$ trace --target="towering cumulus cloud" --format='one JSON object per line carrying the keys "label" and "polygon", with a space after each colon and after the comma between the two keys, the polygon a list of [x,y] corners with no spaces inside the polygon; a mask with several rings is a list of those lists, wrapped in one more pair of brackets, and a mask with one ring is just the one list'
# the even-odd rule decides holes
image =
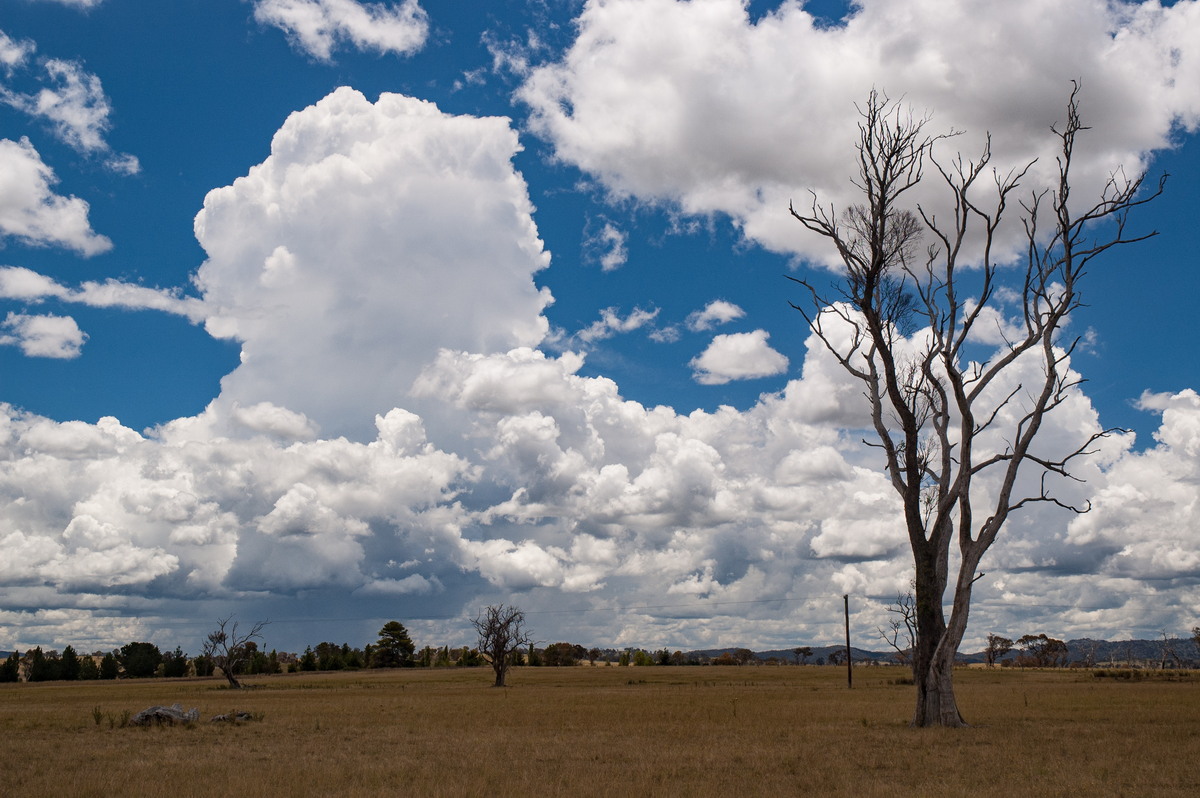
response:
{"label": "towering cumulus cloud", "polygon": [[273,139],[271,155],[230,186],[210,192],[195,223],[196,235],[209,256],[195,278],[209,309],[208,332],[242,342],[242,364],[224,380],[220,406],[248,406],[267,401],[309,416],[326,435],[373,436],[374,415],[408,402],[407,392],[418,373],[443,347],[487,354],[539,343],[548,327],[540,312],[552,299],[535,285],[532,276],[550,262],[533,222],[525,183],[510,163],[519,142],[505,119],[445,115],[430,103],[387,93],[372,104],[359,92],[344,87],[308,109],[292,114]]}

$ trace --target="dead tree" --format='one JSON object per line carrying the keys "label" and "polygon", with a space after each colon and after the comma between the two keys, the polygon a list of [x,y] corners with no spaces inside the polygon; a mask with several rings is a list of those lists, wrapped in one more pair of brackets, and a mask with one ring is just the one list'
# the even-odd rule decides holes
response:
{"label": "dead tree", "polygon": [[[1080,283],[1093,259],[1113,247],[1150,237],[1127,234],[1128,212],[1161,194],[1162,186],[1142,194],[1144,174],[1132,179],[1114,172],[1094,204],[1081,210],[1070,195],[1075,139],[1086,129],[1078,117],[1077,84],[1068,99],[1066,123],[1051,129],[1059,146],[1057,184],[1018,203],[1026,241],[1022,267],[1002,273],[994,251],[998,228],[1031,164],[1003,175],[990,166],[990,139],[977,160],[939,161],[931,151],[936,139],[925,132],[926,123],[875,91],[860,112],[857,186],[864,201],[840,212],[814,198],[808,212],[790,211],[799,222],[833,244],[846,273],[831,294],[793,277],[807,290],[810,300],[797,306],[814,334],[863,389],[884,471],[898,494],[913,559],[917,630],[914,669],[917,692],[913,726],[963,726],[954,693],[953,665],[967,626],[972,590],[982,558],[1012,513],[1035,502],[1051,503],[1077,513],[1088,510],[1057,498],[1052,489],[1055,478],[1072,479],[1071,465],[1111,429],[1080,440],[1074,450],[1045,455],[1032,447],[1046,416],[1068,398],[1079,381],[1067,367],[1076,342],[1062,336],[1068,318],[1080,305]],[[944,184],[952,211],[948,217],[902,206],[929,167]],[[1006,292],[1019,297],[1001,346],[986,360],[969,351],[980,332],[994,333],[994,314]],[[1034,384],[1013,384],[1016,364],[1037,359],[1040,376]],[[952,580],[950,546],[957,540],[958,560],[948,617],[943,606]],[[989,200],[979,200],[980,183],[991,183]]]}
{"label": "dead tree", "polygon": [[478,636],[478,649],[483,656],[489,660],[495,674],[495,687],[505,687],[505,679],[513,658],[520,649],[534,641],[524,628],[525,619],[522,611],[514,606],[487,606],[472,622]]}
{"label": "dead tree", "polygon": [[232,615],[218,621],[218,629],[208,635],[203,648],[203,656],[210,658],[214,665],[221,670],[231,688],[239,690],[242,686],[237,677],[243,671],[254,650],[250,644],[252,640],[262,638],[261,631],[270,621],[257,621],[248,632],[241,634],[236,620],[231,625]]}
{"label": "dead tree", "polygon": [[914,594],[910,591],[903,594],[898,594],[895,603],[886,608],[891,617],[888,630],[878,629],[881,636],[896,652],[897,661],[913,668],[915,680],[916,675],[913,656],[917,633],[917,625]]}

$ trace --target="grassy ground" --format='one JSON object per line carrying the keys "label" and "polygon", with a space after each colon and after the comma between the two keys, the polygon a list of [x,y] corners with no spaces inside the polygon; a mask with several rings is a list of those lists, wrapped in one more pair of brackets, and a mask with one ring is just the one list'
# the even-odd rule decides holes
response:
{"label": "grassy ground", "polygon": [[[908,729],[914,688],[892,684],[900,669],[856,670],[854,690],[846,690],[844,670],[820,667],[578,668],[513,670],[510,688],[492,689],[490,670],[403,670],[254,677],[252,690],[230,691],[214,679],[0,685],[0,793],[5,795],[132,796],[318,795],[527,796],[729,795],[912,796],[1145,796],[1196,795],[1200,781],[1200,679],[1129,681],[1094,677],[1091,672],[960,671],[957,676],[960,705],[973,727],[962,731]],[[177,703],[201,709],[202,721],[189,727],[122,728],[121,717],[151,705]],[[236,709],[261,714],[262,720],[235,725],[207,723],[208,717]]]}

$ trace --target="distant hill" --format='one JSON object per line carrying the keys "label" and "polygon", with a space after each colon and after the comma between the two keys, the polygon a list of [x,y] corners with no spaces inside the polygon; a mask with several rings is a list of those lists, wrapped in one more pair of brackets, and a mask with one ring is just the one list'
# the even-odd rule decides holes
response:
{"label": "distant hill", "polygon": [[[1139,664],[1168,662],[1168,667],[1182,665],[1188,667],[1200,665],[1200,649],[1192,638],[1175,638],[1152,640],[1140,639],[1136,640],[1110,641],[1082,638],[1067,641],[1069,663],[1081,662],[1094,667],[1119,667],[1128,663]],[[895,652],[867,650],[851,646],[853,659],[858,662],[896,663]],[[776,660],[787,663],[797,662],[794,648],[752,652],[758,661]],[[811,646],[812,653],[806,660],[806,664],[826,663],[832,653],[844,651],[844,645]],[[737,650],[735,647],[689,651],[684,653],[712,659]],[[986,662],[984,651],[959,653],[959,661],[973,664]],[[1001,661],[1015,659],[1018,652],[1014,651],[1004,656]]]}

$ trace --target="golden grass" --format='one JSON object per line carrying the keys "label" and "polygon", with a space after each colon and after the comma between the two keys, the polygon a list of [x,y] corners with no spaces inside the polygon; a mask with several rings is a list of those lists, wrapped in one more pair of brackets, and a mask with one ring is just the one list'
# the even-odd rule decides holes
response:
{"label": "golden grass", "polygon": [[[918,796],[1142,796],[1195,795],[1200,779],[1200,680],[1131,682],[1094,678],[1090,672],[959,671],[959,702],[974,727],[964,730],[914,730],[907,727],[914,688],[891,684],[900,669],[856,670],[854,690],[847,690],[841,669],[819,667],[579,668],[513,670],[510,688],[492,689],[490,670],[403,670],[254,677],[254,690],[229,691],[217,679],[0,685],[0,793],[5,795],[134,796],[316,795],[529,796],[725,795]],[[188,727],[120,728],[122,713],[175,702],[201,708],[202,722]],[[263,714],[262,722],[209,724],[208,717],[235,709]]]}

